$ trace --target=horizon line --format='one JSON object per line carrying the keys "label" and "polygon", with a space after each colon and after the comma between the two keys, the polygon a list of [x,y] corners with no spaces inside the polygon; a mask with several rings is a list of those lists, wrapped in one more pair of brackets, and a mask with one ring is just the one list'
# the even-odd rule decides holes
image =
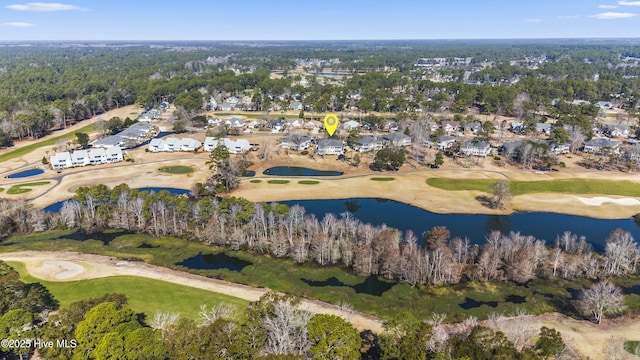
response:
{"label": "horizon line", "polygon": [[277,42],[281,41],[292,42],[301,42],[305,41],[312,42],[326,42],[333,41],[346,42],[369,41],[481,41],[485,40],[492,41],[501,40],[499,41],[522,40],[640,40],[640,36],[632,37],[623,37],[528,37],[506,38],[408,38],[386,39],[377,39],[373,38],[367,39],[134,39],[38,39],[0,39],[0,42],[168,42],[172,41],[181,42]]}

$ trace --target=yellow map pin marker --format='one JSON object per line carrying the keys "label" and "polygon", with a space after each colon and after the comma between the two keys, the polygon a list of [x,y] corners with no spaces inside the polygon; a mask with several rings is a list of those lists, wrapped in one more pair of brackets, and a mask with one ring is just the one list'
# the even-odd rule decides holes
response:
{"label": "yellow map pin marker", "polygon": [[324,124],[325,128],[329,135],[329,136],[333,136],[338,126],[339,122],[338,117],[334,114],[327,114],[324,119]]}

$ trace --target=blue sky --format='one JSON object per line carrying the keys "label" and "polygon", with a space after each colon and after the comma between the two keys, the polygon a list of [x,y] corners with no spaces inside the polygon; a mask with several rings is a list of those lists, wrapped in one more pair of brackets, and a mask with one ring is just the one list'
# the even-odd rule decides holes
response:
{"label": "blue sky", "polygon": [[81,0],[54,2],[25,2],[10,0],[0,0],[0,40],[317,40],[358,39],[456,39],[640,37],[640,1],[630,0],[459,0],[325,0],[321,1],[289,0],[188,0],[184,1],[142,0]]}

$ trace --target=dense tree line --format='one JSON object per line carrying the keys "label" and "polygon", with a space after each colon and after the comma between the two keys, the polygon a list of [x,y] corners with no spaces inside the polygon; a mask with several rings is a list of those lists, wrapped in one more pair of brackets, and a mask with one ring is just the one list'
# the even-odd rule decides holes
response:
{"label": "dense tree line", "polygon": [[566,232],[550,242],[517,233],[502,234],[498,232],[488,233],[484,244],[475,245],[465,238],[451,238],[448,228],[437,226],[423,234],[405,233],[386,227],[362,223],[347,212],[340,214],[327,214],[321,219],[305,213],[305,209],[299,206],[253,203],[241,198],[232,197],[191,199],[185,196],[172,195],[165,191],[157,193],[138,192],[123,184],[111,189],[103,185],[79,188],[72,200],[64,203],[59,213],[47,214],[27,206],[7,201],[2,201],[3,211],[0,223],[5,235],[15,232],[27,232],[58,228],[81,228],[88,232],[112,227],[161,236],[167,235],[182,236],[206,243],[270,254],[277,257],[289,257],[298,262],[313,261],[321,265],[341,264],[361,275],[378,275],[415,285],[422,284],[454,284],[465,278],[478,281],[508,280],[523,283],[535,278],[561,277],[566,279],[587,278],[591,279],[637,275],[640,251],[631,234],[621,230],[614,230],[606,240],[604,253],[594,252],[585,238]]}

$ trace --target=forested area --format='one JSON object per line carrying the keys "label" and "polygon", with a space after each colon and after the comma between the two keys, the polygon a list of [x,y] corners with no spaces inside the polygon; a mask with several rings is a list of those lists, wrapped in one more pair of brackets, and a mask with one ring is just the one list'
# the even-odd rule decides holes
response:
{"label": "forested area", "polygon": [[[620,108],[635,109],[638,96],[640,68],[634,61],[626,58],[638,52],[635,45],[622,42],[608,44],[524,42],[509,44],[497,42],[401,42],[309,43],[305,42],[250,44],[209,43],[154,46],[146,45],[75,46],[70,44],[42,45],[27,47],[5,46],[0,54],[0,146],[10,145],[12,140],[44,135],[52,129],[65,127],[68,123],[82,120],[111,109],[134,103],[150,108],[167,99],[185,110],[186,116],[194,116],[203,109],[210,96],[249,95],[256,111],[267,111],[274,102],[287,109],[290,96],[294,95],[315,112],[347,110],[353,106],[366,113],[373,111],[396,113],[395,117],[415,117],[418,111],[445,111],[508,115],[531,120],[537,115],[548,113],[557,118],[552,100],[614,101]],[[314,62],[336,69],[354,72],[353,76],[340,83],[324,83],[311,74],[303,85],[301,75],[287,75],[298,63]],[[447,68],[427,71],[413,66],[422,57],[471,58],[470,78],[482,84],[464,82],[464,68]],[[449,76],[450,80],[438,83],[428,78],[435,72]],[[282,71],[283,78],[269,78],[272,70]],[[531,65],[538,58],[546,59],[540,65]],[[284,93],[286,100],[278,99]],[[355,100],[351,94],[360,94]]]}

